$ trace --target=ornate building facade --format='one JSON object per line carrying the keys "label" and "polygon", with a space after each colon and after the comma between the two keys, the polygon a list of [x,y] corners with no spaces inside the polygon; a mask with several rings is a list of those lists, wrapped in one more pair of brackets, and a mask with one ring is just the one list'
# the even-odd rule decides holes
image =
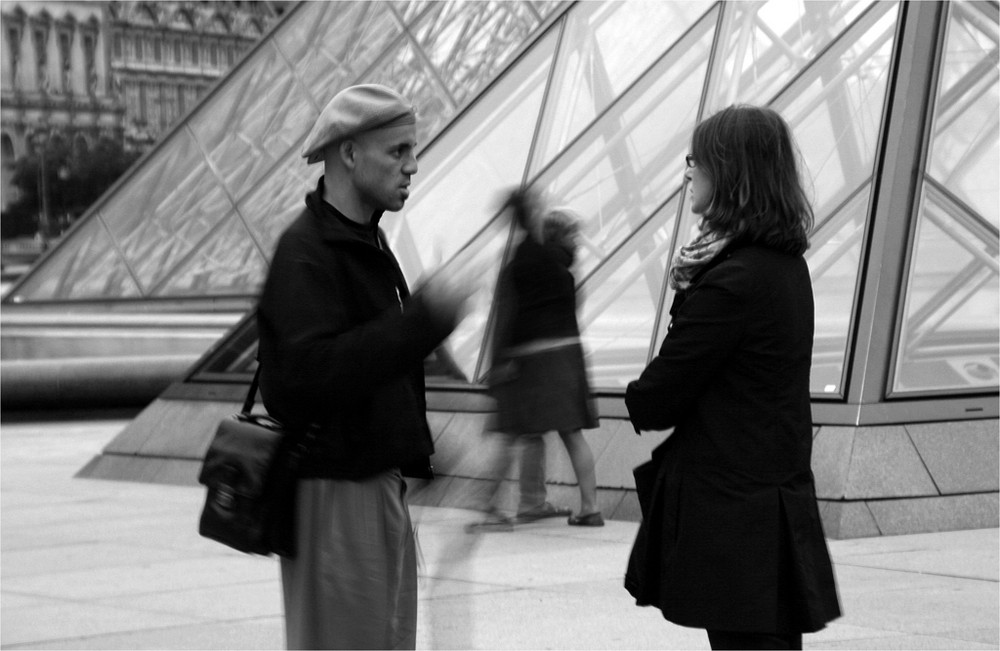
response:
{"label": "ornate building facade", "polygon": [[121,2],[64,1],[4,2],[1,10],[2,118],[3,190],[5,206],[10,199],[9,177],[14,161],[60,138],[74,147],[91,147],[101,138],[121,142],[127,150],[146,150],[214,84],[282,15],[285,2]]}
{"label": "ornate building facade", "polygon": [[205,92],[232,67],[239,58],[258,41],[283,12],[283,3],[263,2],[109,2],[108,7],[109,55],[111,75],[125,108],[124,133],[126,148],[145,149],[192,107]]}
{"label": "ornate building facade", "polygon": [[14,160],[47,144],[51,138],[68,138],[76,146],[85,146],[100,138],[122,139],[124,107],[116,97],[107,56],[106,3],[76,1],[72,2],[4,2],[0,35],[2,54],[2,133],[0,139],[2,146],[5,203],[8,199],[8,179]]}

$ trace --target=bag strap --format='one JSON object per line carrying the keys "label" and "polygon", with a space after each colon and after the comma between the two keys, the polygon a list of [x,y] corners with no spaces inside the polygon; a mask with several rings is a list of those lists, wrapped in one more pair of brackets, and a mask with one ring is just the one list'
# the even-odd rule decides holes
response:
{"label": "bag strap", "polygon": [[[244,401],[241,413],[247,416],[251,414],[254,405],[259,383],[262,366],[259,362]],[[319,427],[318,423],[311,423],[301,435],[300,445],[307,446],[312,442]]]}
{"label": "bag strap", "polygon": [[241,413],[248,415],[250,414],[254,405],[260,377],[262,366],[258,363],[255,373],[244,401]]}

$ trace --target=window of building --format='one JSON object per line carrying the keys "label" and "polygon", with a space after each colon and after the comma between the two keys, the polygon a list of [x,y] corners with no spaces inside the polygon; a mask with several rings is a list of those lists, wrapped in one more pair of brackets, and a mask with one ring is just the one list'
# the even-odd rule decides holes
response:
{"label": "window of building", "polygon": [[9,53],[8,57],[10,62],[12,78],[12,83],[15,89],[19,89],[18,76],[18,72],[20,59],[21,39],[21,31],[16,27],[8,27],[7,34]]}
{"label": "window of building", "polygon": [[94,36],[90,34],[85,34],[83,38],[84,61],[84,65],[88,92],[92,94],[96,92],[97,82],[96,55],[96,41]]}
{"label": "window of building", "polygon": [[138,122],[143,125],[147,123],[149,114],[148,109],[148,96],[147,87],[145,82],[138,82]]}
{"label": "window of building", "polygon": [[161,123],[162,109],[160,99],[160,84],[153,82],[147,82],[145,85],[146,99],[145,103],[147,124],[151,129],[156,130],[160,129]]}
{"label": "window of building", "polygon": [[178,40],[173,42],[174,60],[178,64],[182,63],[182,45],[180,40]]}
{"label": "window of building", "polygon": [[134,39],[134,57],[136,61],[142,61],[144,57],[143,54],[143,41],[141,37],[137,35]]}
{"label": "window of building", "polygon": [[210,46],[210,63],[213,67],[218,65],[218,47],[215,43]]}
{"label": "window of building", "polygon": [[33,44],[35,48],[37,69],[36,74],[39,88],[43,91],[48,91],[47,58],[46,45],[47,37],[46,30],[42,28],[37,28],[33,30]]}
{"label": "window of building", "polygon": [[184,105],[189,109],[193,108],[197,104],[200,93],[198,87],[193,85],[189,85],[184,88]]}
{"label": "window of building", "polygon": [[190,44],[191,63],[196,66],[199,65],[199,45],[196,41]]}
{"label": "window of building", "polygon": [[127,115],[134,120],[141,119],[142,113],[142,101],[140,85],[136,82],[129,81],[124,83],[124,91],[126,110]]}
{"label": "window of building", "polygon": [[60,31],[58,40],[60,59],[60,82],[62,92],[69,93],[72,91],[71,82],[71,71],[72,65],[71,56],[72,34],[64,31]]}
{"label": "window of building", "polygon": [[117,59],[121,59],[123,55],[123,51],[122,38],[120,34],[115,34],[113,37],[113,56]]}
{"label": "window of building", "polygon": [[178,92],[176,87],[165,83],[161,88],[161,102],[163,109],[161,117],[161,130],[165,131],[178,118]]}
{"label": "window of building", "polygon": [[155,62],[162,62],[163,57],[162,54],[162,41],[158,38],[153,40],[153,57]]}

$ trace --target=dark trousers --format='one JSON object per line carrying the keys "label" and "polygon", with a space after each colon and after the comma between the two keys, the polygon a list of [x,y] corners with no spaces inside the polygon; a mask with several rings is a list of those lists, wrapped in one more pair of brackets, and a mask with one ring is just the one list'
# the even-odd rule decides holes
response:
{"label": "dark trousers", "polygon": [[788,649],[802,650],[802,634],[779,634],[736,632],[708,630],[707,633],[712,650]]}

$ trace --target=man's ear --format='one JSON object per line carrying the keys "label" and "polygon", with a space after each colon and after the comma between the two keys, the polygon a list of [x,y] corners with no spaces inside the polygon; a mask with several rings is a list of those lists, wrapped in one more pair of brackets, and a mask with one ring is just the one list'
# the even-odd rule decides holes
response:
{"label": "man's ear", "polygon": [[354,169],[357,150],[356,144],[352,139],[347,139],[338,144],[338,154],[345,167],[352,170]]}

